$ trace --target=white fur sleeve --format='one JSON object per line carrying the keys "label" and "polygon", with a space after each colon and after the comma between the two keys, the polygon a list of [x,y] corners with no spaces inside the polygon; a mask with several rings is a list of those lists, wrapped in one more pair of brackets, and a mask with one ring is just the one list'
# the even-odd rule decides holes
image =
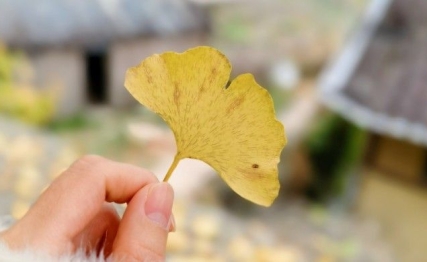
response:
{"label": "white fur sleeve", "polygon": [[[68,255],[64,255],[58,258],[58,257],[53,258],[48,255],[36,252],[29,247],[28,249],[16,251],[17,250],[10,250],[6,244],[0,240],[0,261],[3,262],[66,262],[102,262],[107,261],[103,258],[99,258],[94,254],[88,257],[83,251],[77,252],[73,254]],[[13,219],[9,217],[4,217],[0,216],[0,232],[6,229],[13,223]]]}

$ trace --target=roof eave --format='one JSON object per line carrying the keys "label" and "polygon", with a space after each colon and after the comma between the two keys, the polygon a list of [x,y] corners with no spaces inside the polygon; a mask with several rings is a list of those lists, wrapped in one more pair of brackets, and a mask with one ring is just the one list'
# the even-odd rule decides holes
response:
{"label": "roof eave", "polygon": [[349,82],[352,76],[355,72],[381,22],[384,18],[393,0],[372,0],[358,29],[345,47],[337,55],[326,68],[321,75],[318,83],[320,98],[323,103],[349,120],[362,127],[372,130],[373,132],[390,135],[396,138],[408,140],[414,143],[427,146],[427,128],[423,125],[418,123],[410,122],[402,118],[388,116],[388,115],[376,112],[360,104],[344,95],[342,91]]}

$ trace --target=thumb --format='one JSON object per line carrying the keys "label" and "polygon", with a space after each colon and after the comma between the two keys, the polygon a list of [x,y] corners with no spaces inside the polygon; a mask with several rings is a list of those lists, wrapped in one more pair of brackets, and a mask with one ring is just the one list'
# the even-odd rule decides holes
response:
{"label": "thumb", "polygon": [[171,208],[172,209],[174,195],[172,187],[167,183],[157,183],[148,185],[137,192],[129,203],[119,227],[113,247],[113,254],[114,261],[164,261],[167,237],[170,226],[173,221]]}

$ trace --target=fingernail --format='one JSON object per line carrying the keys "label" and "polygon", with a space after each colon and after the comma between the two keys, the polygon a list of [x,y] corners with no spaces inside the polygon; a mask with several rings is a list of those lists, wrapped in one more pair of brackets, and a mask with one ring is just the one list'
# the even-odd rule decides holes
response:
{"label": "fingernail", "polygon": [[175,219],[173,214],[172,214],[169,221],[168,226],[169,233],[170,232],[175,232],[176,230],[176,224]]}
{"label": "fingernail", "polygon": [[172,208],[174,195],[173,194],[173,190],[168,183],[160,183],[153,186],[148,194],[146,203],[145,204],[145,213],[148,218],[152,221],[158,224],[166,230],[168,229],[168,225],[171,218]]}

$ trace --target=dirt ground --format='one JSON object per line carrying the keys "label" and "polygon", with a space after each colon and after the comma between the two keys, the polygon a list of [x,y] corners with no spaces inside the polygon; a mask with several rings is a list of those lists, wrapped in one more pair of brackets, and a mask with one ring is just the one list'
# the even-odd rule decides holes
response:
{"label": "dirt ground", "polygon": [[427,253],[427,207],[427,192],[421,188],[403,183],[378,172],[372,171],[368,171],[364,178],[364,182],[359,200],[358,211],[361,215],[376,220],[380,224],[383,235],[395,251],[398,261],[413,262],[426,261]]}

